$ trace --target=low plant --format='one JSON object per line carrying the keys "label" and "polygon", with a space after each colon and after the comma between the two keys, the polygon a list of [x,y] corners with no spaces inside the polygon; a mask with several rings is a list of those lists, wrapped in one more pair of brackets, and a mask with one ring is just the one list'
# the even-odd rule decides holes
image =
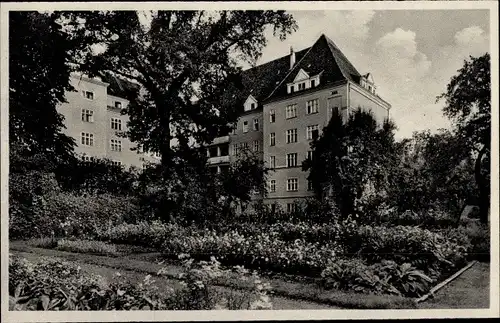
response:
{"label": "low plant", "polygon": [[331,262],[321,274],[322,278],[321,282],[324,287],[343,290],[351,290],[362,293],[385,294],[391,294],[409,297],[417,297],[426,293],[429,289],[433,280],[421,271],[407,263],[399,265],[393,261],[383,261],[380,263],[368,265],[361,259],[352,258],[350,259],[341,259]]}
{"label": "low plant", "polygon": [[[157,310],[228,309],[228,303],[227,294],[214,293],[210,286],[210,278],[220,269],[214,269],[215,263],[195,265],[191,262],[184,275],[185,286],[176,290],[169,288],[164,292],[160,292],[152,276],[148,275],[139,284],[132,284],[126,281],[123,276],[117,273],[108,281],[97,275],[93,275],[83,272],[80,267],[73,263],[55,258],[42,258],[38,263],[31,263],[25,259],[9,255],[9,310]],[[270,308],[270,300],[265,298],[267,291],[260,283],[257,289],[235,309],[249,309]],[[230,300],[230,306],[236,306],[235,300]],[[268,305],[262,304],[263,299],[269,301]]]}
{"label": "low plant", "polygon": [[52,237],[46,237],[44,238],[34,238],[27,241],[28,245],[39,248],[52,249],[56,248],[58,244],[58,240]]}
{"label": "low plant", "polygon": [[117,255],[117,251],[116,246],[99,241],[83,240],[74,240],[62,239],[57,242],[57,250],[73,252],[80,253],[86,253],[111,256]]}

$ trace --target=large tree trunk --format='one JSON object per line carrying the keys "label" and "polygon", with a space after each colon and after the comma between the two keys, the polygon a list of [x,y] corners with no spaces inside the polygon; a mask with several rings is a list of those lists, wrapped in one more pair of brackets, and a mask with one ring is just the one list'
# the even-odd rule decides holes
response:
{"label": "large tree trunk", "polygon": [[479,213],[480,221],[485,224],[488,222],[488,214],[490,201],[489,196],[489,191],[488,186],[484,177],[481,173],[481,165],[482,159],[488,150],[486,144],[479,153],[477,158],[475,162],[475,179],[478,186],[479,192]]}

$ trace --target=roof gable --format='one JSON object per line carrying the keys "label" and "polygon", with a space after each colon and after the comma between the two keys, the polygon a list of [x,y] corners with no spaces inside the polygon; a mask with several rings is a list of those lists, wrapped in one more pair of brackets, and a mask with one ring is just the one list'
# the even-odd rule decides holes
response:
{"label": "roof gable", "polygon": [[293,81],[294,82],[296,82],[308,79],[310,78],[309,74],[302,69],[300,69],[295,78]]}
{"label": "roof gable", "polygon": [[266,99],[267,100],[285,96],[287,95],[287,84],[291,83],[295,81],[295,76],[299,75],[301,70],[306,71],[308,75],[317,75],[321,73],[321,82],[322,86],[348,80],[359,83],[361,76],[360,74],[335,44],[323,34],[315,43],[312,47],[308,49],[307,53],[300,58],[297,58],[297,63],[287,74],[274,89]]}

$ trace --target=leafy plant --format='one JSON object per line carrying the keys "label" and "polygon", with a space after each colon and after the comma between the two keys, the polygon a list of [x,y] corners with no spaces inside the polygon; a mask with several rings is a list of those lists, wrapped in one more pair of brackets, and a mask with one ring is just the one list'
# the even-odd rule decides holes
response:
{"label": "leafy plant", "polygon": [[59,250],[72,252],[83,253],[87,253],[103,255],[117,255],[117,250],[115,246],[102,242],[98,241],[82,240],[72,240],[62,239],[57,242],[57,248],[55,249]]}

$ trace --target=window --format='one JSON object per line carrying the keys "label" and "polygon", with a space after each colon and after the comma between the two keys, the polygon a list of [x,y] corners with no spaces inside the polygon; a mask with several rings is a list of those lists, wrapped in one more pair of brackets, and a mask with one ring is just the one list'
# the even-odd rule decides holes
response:
{"label": "window", "polygon": [[120,140],[116,140],[112,139],[110,142],[110,147],[112,152],[113,151],[121,152],[122,148],[122,145]]}
{"label": "window", "polygon": [[117,166],[121,166],[122,165],[121,161],[111,161],[112,165]]}
{"label": "window", "polygon": [[270,168],[273,169],[276,167],[276,160],[275,156],[270,156]]}
{"label": "window", "polygon": [[258,119],[254,119],[253,122],[253,129],[254,131],[258,131],[259,129],[259,121]]}
{"label": "window", "polygon": [[311,160],[312,162],[313,158],[313,151],[311,150],[310,149],[307,153],[307,159]]}
{"label": "window", "polygon": [[308,180],[308,186],[307,190],[310,191],[314,190],[313,189],[313,184],[311,180]]}
{"label": "window", "polygon": [[117,101],[115,101],[115,108],[120,109],[122,108],[122,103]]}
{"label": "window", "polygon": [[83,97],[87,99],[92,100],[94,99],[94,93],[90,91],[82,91],[82,93]]}
{"label": "window", "polygon": [[111,118],[111,129],[118,130],[122,130],[122,124],[121,119],[117,118]]}
{"label": "window", "polygon": [[234,144],[233,147],[233,155],[237,155],[239,152],[239,144]]}
{"label": "window", "polygon": [[287,137],[287,143],[293,143],[297,142],[297,129],[290,129],[286,131]]}
{"label": "window", "polygon": [[315,85],[315,80],[311,80],[311,87],[315,87],[316,83]]}
{"label": "window", "polygon": [[248,121],[244,121],[243,124],[243,133],[247,133],[249,129],[248,128]]}
{"label": "window", "polygon": [[276,180],[270,180],[270,183],[269,188],[271,193],[276,192]]}
{"label": "window", "polygon": [[248,142],[245,142],[240,145],[242,145],[242,149],[244,150],[248,150],[249,146]]}
{"label": "window", "polygon": [[291,213],[296,212],[296,204],[294,203],[287,203],[287,213]]}
{"label": "window", "polygon": [[311,100],[307,101],[307,106],[306,104],[307,110],[307,114],[311,114],[318,113],[318,109],[319,101],[318,99],[313,99],[315,100]]}
{"label": "window", "polygon": [[275,146],[275,133],[273,132],[274,133],[270,133],[270,146]]}
{"label": "window", "polygon": [[298,90],[304,90],[306,86],[304,85],[307,85],[303,82],[304,83],[299,83],[298,86]]}
{"label": "window", "polygon": [[82,121],[87,122],[94,122],[93,113],[93,111],[91,110],[86,109],[82,109]]}
{"label": "window", "polygon": [[276,118],[275,114],[275,110],[270,110],[270,123],[274,123],[275,121],[275,116]]}
{"label": "window", "polygon": [[93,146],[94,144],[94,135],[90,133],[86,133],[82,132],[81,135],[81,144],[87,146]]}
{"label": "window", "polygon": [[287,167],[296,167],[297,165],[297,153],[291,153],[287,154]]}
{"label": "window", "polygon": [[319,129],[318,125],[310,125],[312,126],[308,126],[307,129],[306,135],[308,140],[315,139],[318,137],[319,133]]}
{"label": "window", "polygon": [[254,110],[255,108],[255,103],[251,103],[251,110]]}
{"label": "window", "polygon": [[296,104],[293,104],[286,106],[286,119],[288,119],[293,118],[297,116],[297,106]]}
{"label": "window", "polygon": [[287,191],[298,191],[298,179],[296,178],[291,178],[287,179]]}
{"label": "window", "polygon": [[253,145],[253,150],[254,152],[258,152],[259,150],[259,142],[258,140],[254,140]]}
{"label": "window", "polygon": [[290,93],[294,93],[294,85],[291,85],[290,88]]}

